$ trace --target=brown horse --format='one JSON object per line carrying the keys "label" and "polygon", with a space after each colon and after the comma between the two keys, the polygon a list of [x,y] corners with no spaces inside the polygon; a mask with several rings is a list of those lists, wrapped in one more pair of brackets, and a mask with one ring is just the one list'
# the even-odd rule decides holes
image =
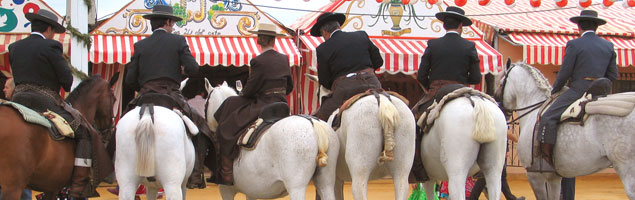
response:
{"label": "brown horse", "polygon": [[[44,192],[46,197],[54,198],[56,193],[66,186],[70,185],[74,162],[74,141],[70,139],[55,141],[50,137],[47,129],[41,126],[26,123],[19,114],[13,108],[6,106],[0,106],[0,184],[2,192],[1,200],[16,200],[20,198],[21,192],[27,186],[32,189]],[[79,85],[65,100],[78,110],[89,123],[95,124],[100,128],[112,127],[113,109],[115,98],[112,90],[107,82],[97,76],[93,76]]]}

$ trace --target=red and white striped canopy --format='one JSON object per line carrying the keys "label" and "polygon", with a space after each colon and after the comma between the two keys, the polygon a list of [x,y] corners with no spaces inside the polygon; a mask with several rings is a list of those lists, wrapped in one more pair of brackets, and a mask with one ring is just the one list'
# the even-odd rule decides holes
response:
{"label": "red and white striped canopy", "polygon": [[[567,42],[579,37],[579,35],[548,34],[530,33],[510,33],[508,36],[511,41],[518,44],[523,45],[523,59],[529,64],[536,64],[549,65],[547,64],[561,65]],[[635,39],[631,38],[630,39],[610,36],[599,36],[613,43],[617,54],[616,62],[618,66],[626,67],[635,65]]]}
{"label": "red and white striped canopy", "polygon": [[[201,36],[185,36],[191,51],[197,62],[201,65],[209,65],[214,66],[219,65],[228,66],[232,65],[237,66],[249,65],[249,61],[261,53],[260,47],[256,43],[256,37],[223,37]],[[89,56],[89,61],[96,63],[107,63],[105,64],[119,63],[124,64],[129,62],[134,51],[134,43],[146,37],[147,36],[133,35],[92,35],[93,44],[90,49]],[[300,54],[292,38],[277,38],[274,48],[276,51],[289,56],[289,61],[291,66],[300,65]]]}
{"label": "red and white striped canopy", "polygon": [[[28,33],[24,34],[24,33],[15,34],[9,33],[2,33],[4,34],[0,34],[0,54],[4,54],[8,52],[8,49],[9,45],[15,42],[28,37],[31,35]],[[70,36],[64,33],[60,34],[54,34],[53,39],[58,41],[62,44],[63,48],[64,55],[68,55],[69,50],[70,46]]]}
{"label": "red and white striped canopy", "polygon": [[[376,72],[379,73],[387,72],[391,74],[401,73],[408,74],[413,74],[417,72],[419,65],[420,59],[424,52],[427,45],[427,40],[402,39],[388,38],[371,38],[371,41],[379,48],[385,64]],[[489,45],[483,41],[479,40],[474,40],[479,55],[481,72],[483,74],[491,73],[496,74],[502,70],[502,57],[500,53],[495,50]],[[302,41],[306,46],[306,51],[310,52],[307,59],[310,60],[309,66],[312,70],[316,71],[317,66],[316,49],[318,45],[325,41],[322,37],[306,36],[299,36]]]}
{"label": "red and white striped canopy", "polygon": [[[15,42],[30,36],[30,34],[19,34],[5,33],[0,35],[0,70],[8,72],[11,72],[10,65],[8,57],[8,49],[9,45]],[[53,39],[59,41],[63,47],[63,51],[64,55],[69,56],[70,42],[70,35],[64,34],[55,34]]]}

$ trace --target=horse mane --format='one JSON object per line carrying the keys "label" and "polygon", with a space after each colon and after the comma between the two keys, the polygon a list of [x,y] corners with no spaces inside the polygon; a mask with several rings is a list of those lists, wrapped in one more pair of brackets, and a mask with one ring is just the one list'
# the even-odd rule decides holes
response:
{"label": "horse mane", "polygon": [[526,69],[529,72],[531,76],[535,81],[538,88],[544,92],[547,97],[551,96],[551,93],[552,87],[549,82],[547,78],[536,68],[524,62],[518,62],[513,65],[524,67],[522,68]]}
{"label": "horse mane", "polygon": [[222,96],[227,97],[232,96],[236,96],[237,94],[236,90],[229,86],[225,84],[222,84],[215,87],[215,90],[219,91]]}
{"label": "horse mane", "polygon": [[101,78],[99,75],[94,75],[89,78],[83,81],[73,90],[71,92],[69,95],[65,100],[67,102],[72,104],[72,103],[77,101],[80,97],[85,95],[87,93],[93,88],[94,84],[98,83]]}

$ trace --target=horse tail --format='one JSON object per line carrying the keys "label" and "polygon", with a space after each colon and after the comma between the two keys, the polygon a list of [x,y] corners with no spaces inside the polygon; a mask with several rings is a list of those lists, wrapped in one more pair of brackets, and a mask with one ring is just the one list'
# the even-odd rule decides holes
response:
{"label": "horse tail", "polygon": [[391,161],[394,160],[394,155],[393,150],[395,145],[394,138],[394,134],[396,127],[397,122],[400,120],[398,111],[391,101],[387,97],[380,95],[378,102],[379,106],[378,115],[379,120],[382,127],[384,140],[384,149],[382,153],[378,159],[378,163],[382,164],[387,161]]}
{"label": "horse tail", "polygon": [[136,135],[135,140],[137,147],[137,159],[136,174],[143,177],[150,177],[155,176],[155,137],[152,117],[148,110],[144,112],[140,114],[143,115],[142,116],[135,130]]}
{"label": "horse tail", "polygon": [[328,156],[326,153],[327,149],[328,151],[329,138],[328,140],[329,134],[329,129],[330,129],[327,124],[318,120],[312,119],[311,120],[311,121],[313,125],[314,133],[315,133],[317,137],[318,149],[318,154],[316,160],[319,167],[324,167],[327,165],[328,161]]}
{"label": "horse tail", "polygon": [[473,131],[472,136],[474,140],[480,143],[486,143],[491,142],[496,140],[497,138],[495,131],[494,121],[491,112],[487,109],[486,105],[486,100],[479,98],[475,98],[471,100],[474,102],[474,110],[473,114],[474,122],[474,127]]}

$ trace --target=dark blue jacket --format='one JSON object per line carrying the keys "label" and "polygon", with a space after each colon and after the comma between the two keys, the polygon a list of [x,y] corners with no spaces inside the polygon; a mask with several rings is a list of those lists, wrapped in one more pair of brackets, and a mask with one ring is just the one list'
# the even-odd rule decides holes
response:
{"label": "dark blue jacket", "polygon": [[583,78],[599,78],[604,77],[610,79],[611,81],[616,80],[618,76],[618,72],[616,64],[616,54],[613,48],[613,44],[599,37],[594,32],[590,32],[585,34],[580,38],[569,41],[566,46],[565,53],[561,67],[554,82],[552,93],[555,93],[561,90],[565,84],[569,81],[569,87],[581,95],[585,92],[592,81],[586,80]]}
{"label": "dark blue jacket", "polygon": [[152,35],[134,44],[134,51],[125,81],[128,85],[138,90],[142,85],[148,81],[158,79],[167,79],[173,81],[178,84],[182,81],[181,70],[182,65],[185,73],[189,76],[193,76],[198,74],[199,66],[190,51],[188,44],[183,36],[169,33],[162,29],[154,30]]}
{"label": "dark blue jacket", "polygon": [[429,88],[430,81],[439,80],[446,80],[457,81],[464,84],[478,84],[481,80],[480,68],[479,63],[480,63],[474,42],[469,41],[454,33],[449,33],[438,39],[432,39],[428,41],[428,45],[424,52],[424,54],[421,58],[421,62],[418,71],[417,79],[424,87]]}

